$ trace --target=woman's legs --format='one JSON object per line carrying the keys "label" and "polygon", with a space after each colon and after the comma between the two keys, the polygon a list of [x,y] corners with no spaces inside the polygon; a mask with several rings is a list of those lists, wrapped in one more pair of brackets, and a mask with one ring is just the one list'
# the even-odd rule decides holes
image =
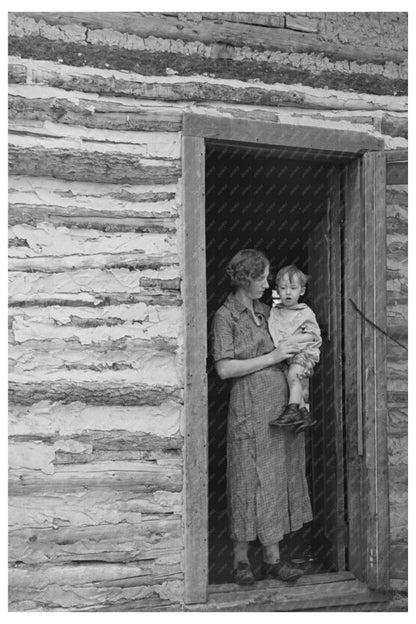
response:
{"label": "woman's legs", "polygon": [[248,541],[233,541],[234,559],[234,568],[236,568],[238,562],[249,563],[248,554]]}
{"label": "woman's legs", "polygon": [[273,564],[280,560],[280,555],[279,544],[277,541],[276,543],[267,545],[263,545],[263,561],[270,564]]}

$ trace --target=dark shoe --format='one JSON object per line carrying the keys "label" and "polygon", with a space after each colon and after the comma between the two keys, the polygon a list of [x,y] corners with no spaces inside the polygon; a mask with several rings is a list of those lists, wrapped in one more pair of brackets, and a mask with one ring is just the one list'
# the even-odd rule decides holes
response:
{"label": "dark shoe", "polygon": [[273,564],[263,562],[261,570],[261,574],[263,579],[278,579],[287,582],[294,582],[303,575],[303,571],[297,568],[291,566],[284,562],[280,561]]}
{"label": "dark shoe", "polygon": [[299,409],[299,405],[295,403],[290,403],[292,404],[287,405],[285,409],[281,415],[269,423],[272,426],[290,426],[297,425],[303,423],[303,418],[300,413]]}
{"label": "dark shoe", "polygon": [[255,580],[254,576],[249,564],[245,562],[238,562],[237,567],[233,571],[233,578],[234,582],[243,585],[252,585]]}
{"label": "dark shoe", "polygon": [[296,433],[300,433],[301,432],[308,427],[311,427],[317,423],[317,421],[310,413],[306,408],[307,407],[302,407],[299,411],[303,418],[303,422],[296,428]]}

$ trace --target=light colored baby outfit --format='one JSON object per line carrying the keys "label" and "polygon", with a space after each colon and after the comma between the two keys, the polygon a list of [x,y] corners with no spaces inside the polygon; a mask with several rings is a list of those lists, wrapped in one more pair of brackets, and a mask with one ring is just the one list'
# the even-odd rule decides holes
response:
{"label": "light colored baby outfit", "polygon": [[314,313],[308,305],[304,303],[298,303],[295,308],[287,308],[281,304],[279,304],[271,309],[270,315],[268,321],[269,330],[276,348],[281,340],[290,340],[290,337],[296,334],[309,333],[314,335],[314,341],[302,343],[300,352],[285,361],[288,364],[298,364],[304,367],[303,377],[310,377],[313,373],[314,366],[319,362],[320,352],[320,347],[322,343],[321,332]]}

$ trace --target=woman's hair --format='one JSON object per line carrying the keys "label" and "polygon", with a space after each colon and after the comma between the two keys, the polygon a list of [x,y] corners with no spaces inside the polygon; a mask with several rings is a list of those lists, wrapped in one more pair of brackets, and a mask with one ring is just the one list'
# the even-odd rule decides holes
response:
{"label": "woman's hair", "polygon": [[266,268],[270,263],[262,252],[252,249],[243,249],[234,256],[227,265],[226,272],[230,280],[230,283],[233,288],[243,287],[247,287],[251,280],[260,278]]}
{"label": "woman's hair", "polygon": [[297,277],[301,287],[305,287],[310,277],[304,273],[294,265],[289,265],[284,267],[279,270],[276,276],[275,282],[276,288],[280,282],[287,274],[291,283],[293,278]]}

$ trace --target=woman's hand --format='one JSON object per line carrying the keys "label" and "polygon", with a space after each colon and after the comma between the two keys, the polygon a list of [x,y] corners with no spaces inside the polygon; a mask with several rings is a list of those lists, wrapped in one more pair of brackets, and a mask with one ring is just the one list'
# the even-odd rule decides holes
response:
{"label": "woman's hand", "polygon": [[269,354],[271,358],[271,363],[276,364],[281,362],[295,355],[301,351],[301,347],[299,345],[289,341],[281,341],[275,349]]}

